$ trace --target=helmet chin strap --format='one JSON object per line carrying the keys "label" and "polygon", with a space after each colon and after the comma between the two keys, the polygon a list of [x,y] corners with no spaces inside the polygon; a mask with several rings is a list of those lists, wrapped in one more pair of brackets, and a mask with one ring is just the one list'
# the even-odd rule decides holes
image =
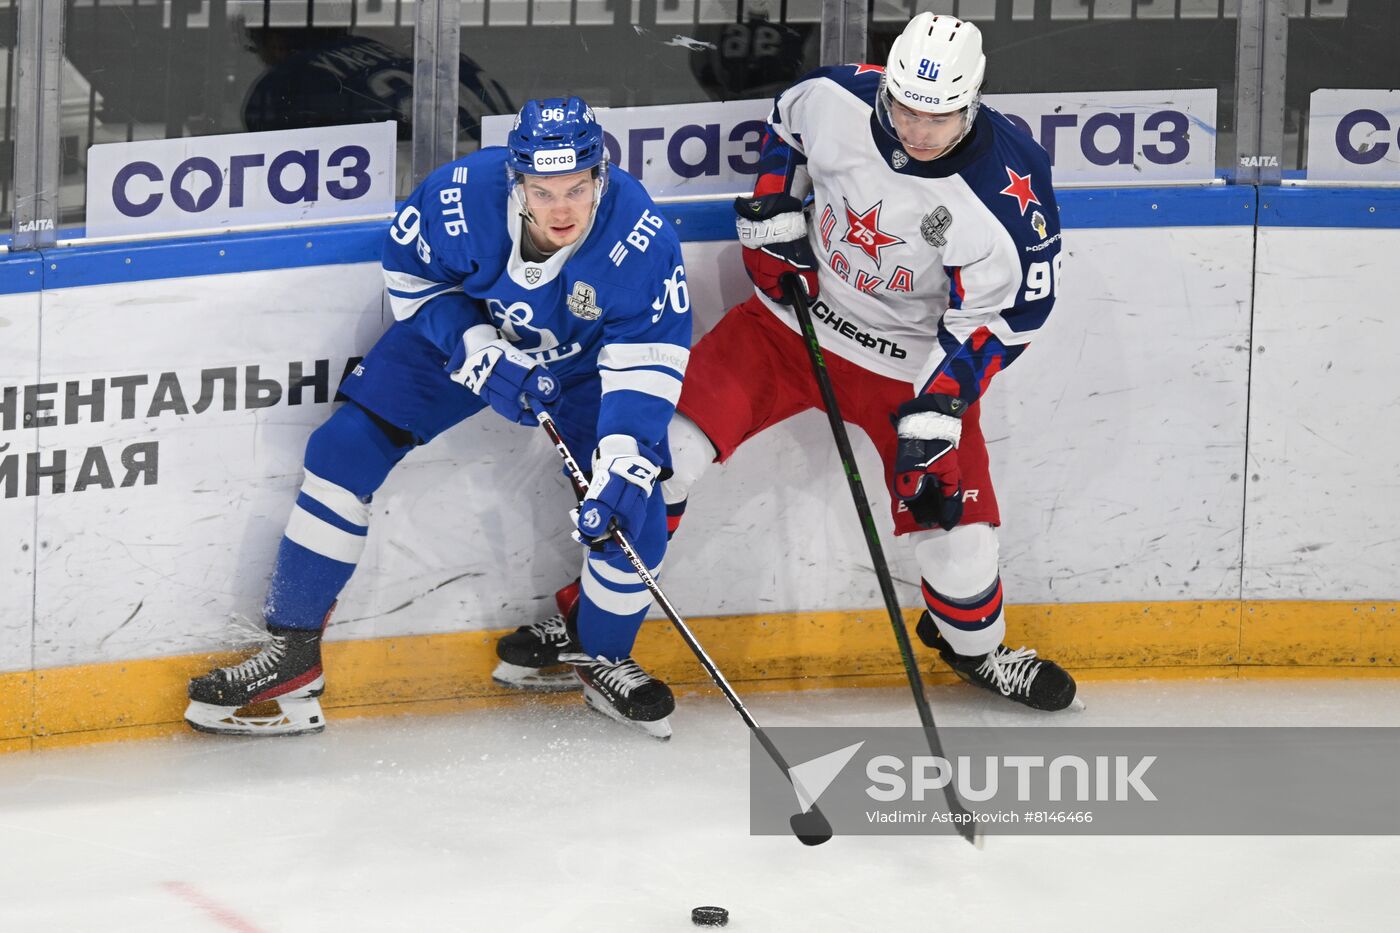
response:
{"label": "helmet chin strap", "polygon": [[518,183],[512,186],[512,196],[516,200],[518,208],[518,215],[529,224],[538,226],[537,222],[532,212],[529,207],[524,192],[523,186]]}

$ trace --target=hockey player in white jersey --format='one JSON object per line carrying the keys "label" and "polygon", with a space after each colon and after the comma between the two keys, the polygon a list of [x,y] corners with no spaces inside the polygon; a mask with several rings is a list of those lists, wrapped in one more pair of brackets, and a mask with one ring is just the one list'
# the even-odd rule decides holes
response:
{"label": "hockey player in white jersey", "polygon": [[673,528],[691,487],[712,461],[724,462],[745,439],[799,412],[822,405],[794,315],[779,282],[794,273],[805,285],[843,416],[867,432],[885,462],[897,536],[907,536],[920,568],[926,607],[916,633],[964,679],[1033,708],[1058,711],[1075,702],[1074,678],[1031,648],[1007,649],[996,531],[1000,519],[979,419],[979,400],[997,373],[1017,359],[1052,310],[1060,265],[1060,228],[1048,157],[1033,140],[980,100],[986,62],[978,27],[952,17],[923,13],[914,17],[894,43],[885,67],[863,64],[820,68],[776,97],[755,193],[735,201],[743,258],[756,294],[734,308],[696,345],[671,434],[674,474],[663,487]]}
{"label": "hockey player in white jersey", "polygon": [[[395,320],[340,389],[349,400],[312,434],[305,455],[305,477],[280,546],[265,608],[268,642],[250,659],[191,680],[186,720],[197,730],[239,734],[290,734],[325,728],[317,698],[324,688],[319,641],[336,599],[354,570],[368,534],[371,496],[407,452],[487,407],[519,425],[536,426],[534,410],[545,406],[579,459],[592,451],[592,482],[574,518],[580,540],[591,546],[583,562],[580,606],[568,633],[572,673],[592,708],[663,739],[670,735],[671,690],[630,659],[631,647],[652,598],[610,536],[613,526],[623,530],[654,575],[659,570],[667,539],[664,503],[652,490],[669,461],[667,433],[689,357],[691,316],[679,241],[638,181],[607,163],[602,128],[581,98],[529,101],[521,111],[504,147],[487,148],[439,168],[409,197],[390,227],[383,254],[384,277]],[[275,700],[280,709],[261,716],[240,708]]]}

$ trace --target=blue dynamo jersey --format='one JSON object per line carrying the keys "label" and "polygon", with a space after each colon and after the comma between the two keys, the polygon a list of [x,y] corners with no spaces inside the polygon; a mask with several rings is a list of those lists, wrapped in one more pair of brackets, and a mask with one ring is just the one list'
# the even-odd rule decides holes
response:
{"label": "blue dynamo jersey", "polygon": [[624,434],[656,447],[663,439],[681,389],[691,341],[690,303],[679,242],[640,183],[614,166],[591,225],[581,239],[537,264],[522,258],[523,223],[509,185],[504,147],[489,147],[438,168],[415,190],[393,221],[382,259],[387,290],[396,320],[410,322],[450,358],[466,329],[485,322],[497,328],[504,339],[548,368],[568,390],[596,379],[602,386],[597,435]]}

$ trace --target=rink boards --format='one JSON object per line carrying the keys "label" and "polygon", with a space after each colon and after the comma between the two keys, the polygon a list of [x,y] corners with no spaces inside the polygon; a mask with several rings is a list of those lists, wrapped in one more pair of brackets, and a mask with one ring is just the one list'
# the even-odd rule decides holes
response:
{"label": "rink boards", "polygon": [[[1400,382],[1389,369],[1400,328],[1392,308],[1400,239],[1400,191],[1205,188],[1064,192],[1065,268],[1056,314],[1029,351],[993,384],[983,414],[1003,516],[1002,551],[1013,643],[1023,640],[1086,671],[1187,670],[1206,673],[1287,667],[1385,671],[1394,668],[1400,504],[1393,472],[1400,426]],[[229,617],[255,618],[295,487],[306,436],[330,412],[336,382],[388,323],[377,266],[380,228],[351,226],[199,240],[68,248],[0,262],[0,673],[0,740],[176,722],[184,679],[235,638]],[[491,634],[551,612],[553,589],[576,572],[579,555],[566,535],[569,494],[539,433],[483,417],[409,456],[375,498],[369,546],[332,625],[330,707],[359,707],[490,695]],[[887,621],[869,610],[881,602],[823,417],[809,412],[756,438],[699,484],[662,582],[734,679],[777,686],[837,677],[876,680],[899,672]],[[667,211],[685,241],[698,336],[748,292],[725,206],[689,205]],[[649,624],[637,653],[681,684],[702,679],[663,624]],[[853,437],[884,533],[890,526],[874,450],[858,431]],[[901,547],[886,543],[905,606],[918,606],[917,571]]]}

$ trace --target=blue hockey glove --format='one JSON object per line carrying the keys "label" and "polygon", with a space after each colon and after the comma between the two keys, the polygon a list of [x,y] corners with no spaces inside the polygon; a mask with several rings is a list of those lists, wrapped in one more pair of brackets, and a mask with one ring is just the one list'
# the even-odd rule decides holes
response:
{"label": "blue hockey glove", "polygon": [[810,299],[818,295],[817,261],[807,238],[807,228],[801,200],[789,194],[776,193],[755,197],[740,197],[735,200],[736,228],[743,251],[743,260],[747,274],[756,287],[773,300],[783,304],[789,303],[781,285],[783,275],[794,274],[799,277]]}
{"label": "blue hockey glove", "polygon": [[961,433],[961,417],[967,409],[966,402],[955,396],[934,394],[917,397],[900,405],[893,419],[898,436],[893,478],[895,493],[922,527],[931,528],[937,525],[950,531],[960,522],[963,511],[963,493],[957,446]]}
{"label": "blue hockey glove", "polygon": [[639,447],[635,439],[625,435],[614,434],[603,437],[594,453],[592,480],[580,507],[572,513],[576,526],[575,539],[590,546],[604,543],[610,535],[614,524],[631,540],[641,533],[646,519],[648,500],[660,470],[656,457],[650,450]]}
{"label": "blue hockey glove", "polygon": [[505,418],[523,425],[537,424],[533,409],[554,402],[561,395],[558,381],[546,368],[499,337],[495,329],[487,325],[478,325],[467,330],[460,345],[449,364],[450,378],[474,392]]}

